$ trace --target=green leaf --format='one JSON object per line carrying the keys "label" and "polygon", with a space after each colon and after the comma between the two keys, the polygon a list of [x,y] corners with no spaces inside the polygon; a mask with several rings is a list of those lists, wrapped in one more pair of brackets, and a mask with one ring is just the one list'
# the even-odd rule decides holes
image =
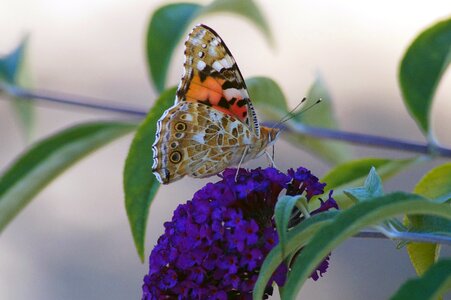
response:
{"label": "green leaf", "polygon": [[[263,117],[264,120],[277,122],[287,115],[289,111],[284,94],[277,83],[271,79],[266,77],[253,77],[246,80],[250,96],[257,109],[258,115]],[[342,144],[328,141],[323,141],[309,137],[300,135],[296,133],[284,132],[282,137],[294,145],[299,146],[312,152],[327,161],[336,163],[345,160],[349,158],[349,153],[346,147]],[[309,97],[316,100],[322,97],[324,102],[318,105],[303,115],[303,119],[300,119],[296,122],[304,122],[308,125],[326,127],[330,124],[335,124],[334,121],[327,121],[323,124],[314,121],[315,117],[321,120],[320,114],[325,119],[333,119],[331,111],[330,97],[327,93],[321,80],[318,79],[312,87],[309,93]]]}
{"label": "green leaf", "polygon": [[286,242],[286,238],[287,234],[288,226],[292,213],[293,209],[297,202],[302,198],[299,196],[291,196],[285,195],[280,197],[276,203],[274,214],[276,226],[278,233],[279,237],[279,241],[282,246],[282,252],[284,252],[284,246]]}
{"label": "green leaf", "polygon": [[287,241],[284,246],[284,251],[282,251],[282,245],[279,243],[268,253],[260,269],[259,276],[254,287],[253,295],[253,299],[258,300],[262,299],[265,289],[270,278],[279,265],[292,253],[299,250],[301,248],[307,243],[314,233],[318,231],[323,226],[331,222],[335,216],[339,214],[339,211],[328,211],[313,216],[310,218],[306,219],[287,233]]}
{"label": "green leaf", "polygon": [[151,18],[147,33],[147,58],[150,74],[156,89],[161,93],[165,88],[165,86],[169,64],[173,52],[180,39],[184,36],[187,27],[198,13],[201,7],[200,5],[192,3],[176,3],[163,6],[155,11]]}
{"label": "green leaf", "polygon": [[[17,47],[7,55],[0,57],[0,83],[14,86],[27,87],[31,87],[31,78],[28,69],[27,57],[26,54],[28,46],[28,37],[25,37]],[[18,97],[13,97],[12,106],[17,116],[24,131],[25,137],[27,141],[30,140],[34,123],[34,104],[29,100]]]}
{"label": "green leaf", "polygon": [[272,39],[268,25],[257,5],[251,0],[217,0],[208,5],[204,6],[192,3],[176,3],[163,6],[156,10],[152,16],[149,25],[147,33],[147,57],[148,65],[152,81],[156,89],[160,92],[165,89],[166,83],[167,73],[172,55],[176,46],[187,30],[190,23],[196,18],[211,13],[230,12],[244,17],[255,24],[265,35],[271,43]]}
{"label": "green leaf", "polygon": [[451,208],[431,202],[417,195],[398,192],[380,197],[370,201],[360,202],[347,210],[343,211],[330,223],[325,225],[314,235],[309,243],[302,250],[292,266],[291,271],[284,286],[284,295],[289,299],[293,299],[312,272],[329,253],[346,239],[352,236],[365,227],[376,224],[400,214],[415,214],[419,213],[435,215],[445,217],[451,219]]}
{"label": "green leaf", "polygon": [[451,18],[437,23],[427,29],[417,36],[407,50],[401,62],[399,70],[399,81],[405,104],[410,113],[424,133],[430,136],[430,111],[433,98],[437,87],[443,75],[451,60]]}
{"label": "green leaf", "polygon": [[[414,189],[414,193],[421,195],[430,199],[438,199],[444,197],[442,196],[448,197],[451,192],[451,163],[447,163],[433,169],[429,172],[419,181]],[[440,245],[427,243],[409,243],[407,246],[407,251],[414,267],[418,275],[422,275],[429,267],[435,263],[438,258],[440,250]],[[420,215],[416,215],[414,216],[409,216],[405,223],[406,225],[410,224],[413,231],[426,232],[451,232],[451,222],[442,218]]]}
{"label": "green leaf", "polygon": [[75,126],[57,133],[34,144],[11,165],[5,171],[0,178],[0,231],[25,207],[36,194],[66,169],[85,156],[95,150],[117,138],[135,129],[135,125],[127,123],[117,122],[95,122]]}
{"label": "green leaf", "polygon": [[391,299],[392,300],[434,300],[451,290],[451,259],[443,259],[435,264],[420,278],[409,280],[401,286],[401,287]]}
{"label": "green leaf", "polygon": [[[307,94],[307,100],[303,107],[308,107],[321,98],[321,102],[310,109],[306,112],[299,115],[292,120],[301,124],[316,127],[334,129],[338,129],[339,125],[337,119],[336,119],[331,96],[323,79],[319,75],[310,88]],[[289,136],[289,140],[293,139],[293,142],[297,143],[310,150],[310,152],[320,157],[331,164],[343,163],[351,158],[351,150],[347,144],[340,142],[321,139],[297,134]]]}
{"label": "green leaf", "polygon": [[273,80],[267,77],[253,77],[246,80],[246,84],[248,88],[249,94],[253,104],[256,106],[258,114],[263,116],[265,120],[277,121],[279,120],[288,113],[288,109],[285,97],[282,91],[277,83]]}
{"label": "green leaf", "polygon": [[156,133],[157,121],[166,109],[170,107],[174,101],[176,88],[171,88],[162,93],[151,109],[144,121],[140,124],[132,142],[125,164],[123,181],[125,197],[125,205],[135,245],[140,259],[144,262],[145,248],[145,237],[148,214],[150,206],[160,185],[151,170],[152,162],[152,145],[155,139]]}
{"label": "green leaf", "polygon": [[372,167],[369,174],[364,183],[362,187],[353,188],[344,190],[345,194],[350,197],[357,202],[367,201],[372,199],[376,197],[379,197],[383,195],[383,190],[382,181],[378,174],[377,175],[376,168]]}
{"label": "green leaf", "polygon": [[334,199],[338,202],[340,209],[344,209],[354,204],[348,197],[344,197],[343,190],[350,187],[362,185],[367,175],[372,167],[375,167],[382,180],[385,180],[396,174],[408,166],[416,161],[416,159],[403,159],[399,160],[376,158],[364,158],[343,163],[330,170],[320,181],[327,184],[325,188],[325,193],[333,189],[334,191]]}

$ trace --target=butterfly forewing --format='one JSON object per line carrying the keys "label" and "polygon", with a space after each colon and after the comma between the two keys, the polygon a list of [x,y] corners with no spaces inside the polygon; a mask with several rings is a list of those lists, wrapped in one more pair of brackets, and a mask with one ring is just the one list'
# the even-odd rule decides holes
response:
{"label": "butterfly forewing", "polygon": [[247,91],[244,80],[232,55],[220,37],[210,28],[204,25],[198,25],[193,29],[185,43],[185,61],[184,65],[185,71],[177,91],[176,101],[201,102],[225,113],[230,114],[247,125],[254,134],[258,136],[260,134],[258,121]]}

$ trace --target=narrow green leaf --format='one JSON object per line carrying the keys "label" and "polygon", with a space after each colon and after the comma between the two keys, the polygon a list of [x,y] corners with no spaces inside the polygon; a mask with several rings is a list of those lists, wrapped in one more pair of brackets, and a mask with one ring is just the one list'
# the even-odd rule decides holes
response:
{"label": "narrow green leaf", "polygon": [[334,190],[334,198],[338,203],[341,210],[349,207],[355,203],[345,196],[344,196],[343,191],[345,188],[362,185],[367,175],[372,167],[376,168],[377,172],[382,179],[385,180],[396,174],[416,161],[414,158],[397,160],[392,159],[372,158],[364,158],[343,163],[330,170],[320,181],[326,183],[325,192],[332,190]]}
{"label": "narrow green leaf", "polygon": [[382,181],[378,174],[377,175],[376,168],[372,167],[368,176],[365,181],[363,186],[361,187],[346,189],[344,191],[345,194],[355,200],[355,202],[367,201],[376,197],[379,197],[383,195],[383,190]]}
{"label": "narrow green leaf", "polygon": [[313,216],[303,221],[288,232],[287,241],[284,246],[284,251],[282,251],[282,247],[280,243],[274,247],[266,257],[260,269],[259,276],[253,290],[253,299],[258,300],[263,298],[264,291],[270,278],[279,265],[292,253],[300,249],[307,243],[314,233],[318,231],[323,225],[330,223],[335,216],[339,214],[339,211],[328,211]]}
{"label": "narrow green leaf", "polygon": [[147,33],[147,60],[151,77],[155,88],[160,92],[164,91],[167,76],[167,72],[172,54],[176,46],[185,33],[187,28],[190,23],[198,13],[201,7],[200,5],[192,3],[175,3],[167,5],[161,7],[154,12],[151,18]]}
{"label": "narrow green leaf", "polygon": [[34,144],[13,163],[0,177],[0,231],[28,204],[33,197],[63,171],[88,154],[111,141],[135,129],[135,125],[127,123],[115,122],[95,122],[75,126],[62,131],[55,134]]}
{"label": "narrow green leaf", "polygon": [[211,13],[229,12],[235,14],[243,16],[253,23],[263,32],[270,42],[273,40],[267,23],[257,5],[251,0],[215,0],[211,4],[204,6],[192,3],[176,3],[163,6],[156,10],[152,16],[149,25],[147,33],[147,47],[146,51],[149,70],[152,81],[156,89],[160,92],[164,90],[166,86],[167,73],[172,55],[177,44],[187,31],[189,24],[196,18]]}
{"label": "narrow green leaf", "polygon": [[286,242],[286,238],[288,229],[288,225],[292,214],[293,209],[297,202],[302,198],[299,196],[292,196],[284,195],[279,198],[275,206],[274,214],[276,226],[278,232],[279,238],[279,242],[282,246],[282,253],[284,250],[284,246]]}
{"label": "narrow green leaf", "polygon": [[451,60],[451,19],[447,19],[439,22],[428,28],[418,35],[407,50],[401,62],[399,70],[399,81],[405,104],[410,113],[424,133],[430,135],[430,111],[433,98],[437,87],[441,79]]}
{"label": "narrow green leaf", "polygon": [[[0,57],[0,80],[7,84],[23,87],[31,87],[31,78],[30,73],[28,70],[28,60],[26,54],[28,46],[28,37],[25,37],[15,49],[5,56]],[[24,131],[26,141],[30,140],[34,123],[34,104],[29,100],[15,97],[11,103],[14,110]]]}
{"label": "narrow green leaf", "polygon": [[145,248],[145,237],[148,214],[150,206],[160,185],[151,170],[152,164],[152,145],[155,139],[157,122],[163,112],[173,104],[175,96],[176,88],[171,88],[162,93],[151,109],[145,119],[140,125],[134,137],[125,163],[123,180],[125,197],[125,205],[135,245],[140,259],[144,262]]}
{"label": "narrow green leaf", "polygon": [[[336,119],[331,96],[323,79],[319,75],[310,88],[307,94],[307,100],[303,107],[308,107],[314,103],[319,99],[321,99],[321,103],[311,108],[308,112],[300,114],[293,120],[305,125],[323,128],[338,129],[339,125],[337,119]],[[299,143],[308,149],[314,154],[319,156],[326,161],[332,164],[342,163],[349,160],[351,157],[351,150],[349,146],[341,142],[319,139],[311,137],[299,135],[293,135],[288,139],[293,139],[293,142]]]}
{"label": "narrow green leaf", "polygon": [[434,300],[451,290],[451,259],[444,259],[434,264],[421,278],[408,280],[408,281],[404,283],[391,299],[392,300]]}
{"label": "narrow green leaf", "polygon": [[[429,172],[419,181],[414,189],[414,192],[430,199],[442,198],[442,196],[448,197],[451,192],[451,163],[447,163],[433,169]],[[409,243],[407,246],[407,251],[414,267],[418,275],[422,275],[429,267],[435,263],[438,258],[440,250],[440,245],[427,243]],[[413,216],[409,216],[405,223],[406,225],[410,224],[413,231],[426,232],[437,232],[444,231],[451,232],[451,222],[445,219],[430,216],[418,215]]]}
{"label": "narrow green leaf", "polygon": [[417,195],[398,192],[380,197],[370,201],[360,202],[347,210],[343,211],[330,223],[324,226],[314,235],[309,243],[303,249],[293,264],[286,283],[284,287],[284,293],[287,299],[293,299],[312,272],[327,255],[336,247],[346,239],[352,236],[365,227],[376,224],[400,214],[416,214],[420,213],[445,217],[451,220],[451,208],[446,206],[431,202]]}

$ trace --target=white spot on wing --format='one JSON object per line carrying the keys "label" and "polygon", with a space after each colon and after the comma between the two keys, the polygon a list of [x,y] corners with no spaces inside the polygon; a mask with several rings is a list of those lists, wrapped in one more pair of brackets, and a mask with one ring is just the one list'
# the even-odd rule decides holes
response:
{"label": "white spot on wing", "polygon": [[204,61],[200,60],[199,60],[197,64],[197,69],[200,71],[204,70],[205,66],[206,68],[206,63]]}
{"label": "white spot on wing", "polygon": [[226,59],[230,57],[224,57],[220,62],[221,65],[226,68],[231,68],[233,65],[233,61],[231,61],[230,59]]}
{"label": "white spot on wing", "polygon": [[210,116],[210,120],[214,123],[220,123],[221,119],[221,116],[216,112],[212,110],[211,109],[209,116]]}
{"label": "white spot on wing", "polygon": [[239,99],[244,98],[245,93],[243,91],[245,90],[241,89],[239,90],[235,88],[228,88],[230,89],[225,89],[223,92],[226,99],[239,98]]}
{"label": "white spot on wing", "polygon": [[215,61],[212,65],[212,66],[216,71],[220,72],[224,67],[219,61]]}
{"label": "white spot on wing", "polygon": [[217,57],[217,52],[215,47],[210,47],[208,50],[208,51],[210,55],[210,56],[215,57]]}
{"label": "white spot on wing", "polygon": [[203,144],[204,142],[204,135],[206,134],[202,133],[198,133],[192,136],[192,140],[193,140],[199,143]]}

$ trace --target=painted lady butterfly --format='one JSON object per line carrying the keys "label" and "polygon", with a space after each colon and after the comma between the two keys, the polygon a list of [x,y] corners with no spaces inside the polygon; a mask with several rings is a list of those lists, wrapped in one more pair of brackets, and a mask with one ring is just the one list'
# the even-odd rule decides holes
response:
{"label": "painted lady butterfly", "polygon": [[233,165],[237,165],[262,155],[267,147],[273,144],[279,133],[279,129],[260,126],[256,114],[249,97],[244,80],[231,53],[216,32],[204,25],[197,25],[190,33],[185,44],[185,53],[184,74],[176,92],[175,103],[172,107],[165,111],[159,120],[157,126],[156,140],[152,147],[154,152],[153,171],[156,177],[161,183],[166,184],[180,179],[186,175],[197,178],[201,178],[214,175]]}

